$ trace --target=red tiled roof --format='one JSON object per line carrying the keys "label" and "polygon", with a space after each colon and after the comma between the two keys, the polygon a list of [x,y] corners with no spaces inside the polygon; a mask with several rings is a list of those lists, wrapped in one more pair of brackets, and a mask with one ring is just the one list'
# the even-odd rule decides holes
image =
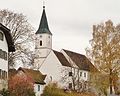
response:
{"label": "red tiled roof", "polygon": [[46,75],[43,75],[39,70],[35,70],[31,69],[23,68],[20,67],[18,70],[18,71],[21,70],[28,76],[29,76],[33,79],[35,83],[41,84],[45,84],[44,80],[45,80]]}
{"label": "red tiled roof", "polygon": [[64,55],[60,52],[53,50],[53,51],[57,57],[59,61],[60,61],[63,66],[71,67],[70,63],[68,62]]}
{"label": "red tiled roof", "polygon": [[63,50],[73,61],[81,70],[92,71],[97,71],[97,69],[95,67],[89,60],[85,55],[79,54],[78,53],[67,50],[63,49]]}

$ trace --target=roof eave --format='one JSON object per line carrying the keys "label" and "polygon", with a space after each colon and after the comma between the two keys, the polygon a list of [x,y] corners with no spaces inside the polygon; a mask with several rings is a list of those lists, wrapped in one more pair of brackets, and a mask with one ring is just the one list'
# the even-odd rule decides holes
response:
{"label": "roof eave", "polygon": [[35,82],[35,84],[45,85],[47,83],[43,82]]}
{"label": "roof eave", "polygon": [[10,29],[9,29],[0,23],[0,27],[1,29],[4,33],[7,41],[8,47],[8,52],[14,52],[15,50],[15,46],[13,41],[12,36],[10,32]]}

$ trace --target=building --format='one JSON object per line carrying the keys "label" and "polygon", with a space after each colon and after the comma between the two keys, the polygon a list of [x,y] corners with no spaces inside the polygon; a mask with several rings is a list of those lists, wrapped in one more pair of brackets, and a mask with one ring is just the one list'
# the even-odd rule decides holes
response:
{"label": "building", "polygon": [[[90,75],[90,71],[95,71],[97,70],[92,63],[88,60],[86,56],[78,53],[63,49],[59,52],[52,49],[52,34],[49,28],[47,19],[45,10],[45,6],[43,6],[43,11],[39,27],[36,33],[35,50],[34,68],[37,69],[39,69],[42,73],[47,74],[46,81],[48,83],[52,81],[53,82],[58,82],[61,87],[67,88],[71,89],[71,88],[75,87],[76,89],[80,87],[80,86],[75,85],[74,82],[75,80],[80,82],[83,81],[89,81]],[[74,80],[73,81],[73,76],[76,79]]]}
{"label": "building", "polygon": [[45,84],[44,80],[46,76],[47,75],[43,75],[39,70],[35,70],[31,69],[23,68],[20,67],[18,70],[14,69],[10,69],[9,72],[9,79],[13,77],[14,76],[19,75],[17,76],[22,76],[23,77],[24,75],[25,78],[30,77],[31,78],[33,82],[32,83],[34,82],[34,91],[36,95],[36,96],[40,96],[40,95],[43,91],[44,86]]}
{"label": "building", "polygon": [[0,90],[4,89],[2,88],[7,88],[8,82],[7,83],[8,77],[8,52],[14,52],[15,50],[15,48],[12,38],[10,31],[10,30],[0,23]]}

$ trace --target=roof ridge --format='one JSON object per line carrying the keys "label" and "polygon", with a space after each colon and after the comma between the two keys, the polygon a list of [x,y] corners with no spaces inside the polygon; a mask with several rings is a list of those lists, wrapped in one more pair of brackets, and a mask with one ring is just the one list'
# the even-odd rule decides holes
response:
{"label": "roof ridge", "polygon": [[60,52],[53,50],[54,53],[59,61],[59,63],[60,61],[62,65],[65,66],[71,67],[71,65],[66,58],[62,52]]}
{"label": "roof ridge", "polygon": [[67,51],[73,53],[84,56],[87,57],[83,54],[82,54],[69,50],[63,49],[61,50]]}

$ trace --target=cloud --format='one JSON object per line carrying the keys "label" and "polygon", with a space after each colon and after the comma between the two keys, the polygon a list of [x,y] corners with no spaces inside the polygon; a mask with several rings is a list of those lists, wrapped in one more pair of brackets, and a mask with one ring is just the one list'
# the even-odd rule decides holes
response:
{"label": "cloud", "polygon": [[[50,29],[53,34],[53,42],[54,48],[56,48],[60,49],[65,47],[66,48],[77,51],[82,52],[84,53],[83,49],[88,45],[90,38],[91,40],[92,26],[94,24],[98,24],[102,22],[104,22],[109,19],[116,23],[119,23],[120,17],[120,11],[119,13],[120,8],[119,3],[120,5],[120,0],[47,0],[46,3],[46,12],[48,19]],[[37,31],[37,29],[39,25],[42,12],[42,10],[43,2],[39,0],[1,0],[0,7],[0,8],[4,9],[2,8],[13,10],[24,14],[28,17],[28,21],[34,26]]]}

